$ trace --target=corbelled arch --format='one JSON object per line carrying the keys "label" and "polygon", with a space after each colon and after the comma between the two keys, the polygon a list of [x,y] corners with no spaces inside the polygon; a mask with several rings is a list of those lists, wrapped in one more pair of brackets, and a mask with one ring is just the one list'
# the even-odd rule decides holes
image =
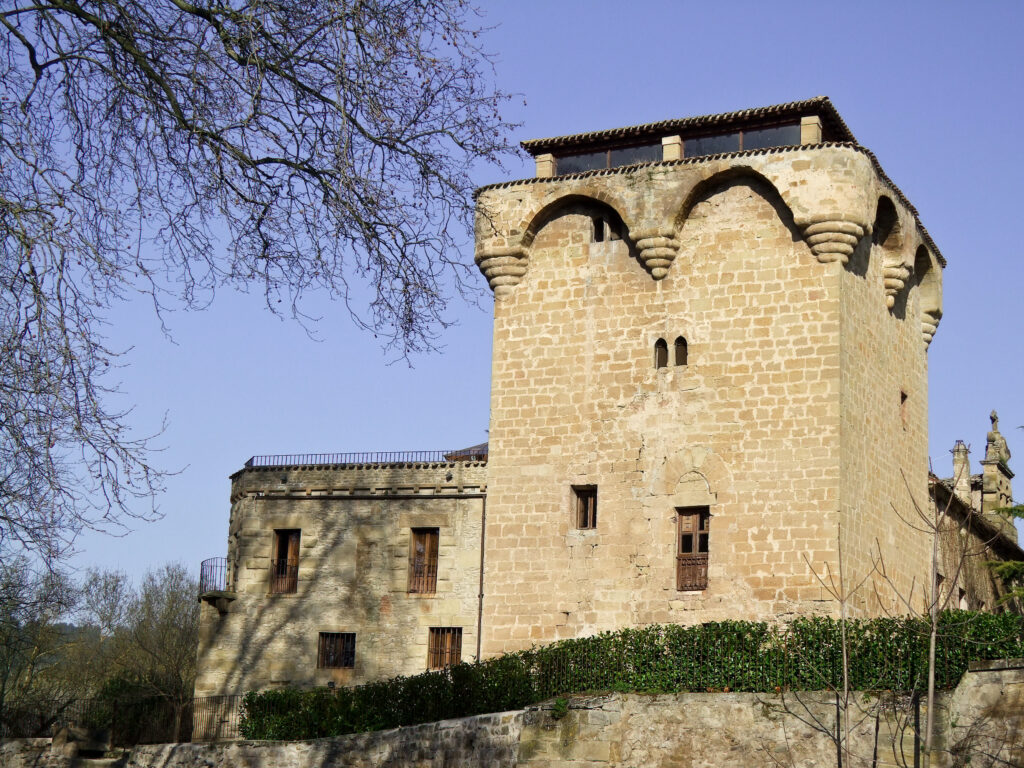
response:
{"label": "corbelled arch", "polygon": [[523,220],[515,230],[522,233],[516,242],[498,247],[481,248],[476,254],[475,260],[497,298],[507,295],[520,281],[527,270],[529,262],[529,251],[538,232],[548,223],[568,208],[578,206],[590,209],[595,213],[606,215],[622,224],[621,238],[630,243],[630,222],[623,214],[626,206],[612,195],[603,190],[573,190],[546,201]]}

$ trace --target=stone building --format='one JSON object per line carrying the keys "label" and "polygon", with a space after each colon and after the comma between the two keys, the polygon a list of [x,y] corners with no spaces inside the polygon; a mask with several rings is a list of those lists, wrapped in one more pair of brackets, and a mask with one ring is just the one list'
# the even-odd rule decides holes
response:
{"label": "stone building", "polygon": [[[905,521],[929,505],[927,350],[941,316],[941,274],[945,261],[905,197],[854,137],[827,98],[523,143],[536,160],[537,177],[485,187],[477,192],[476,261],[495,293],[490,445],[435,454],[256,457],[233,476],[228,556],[221,573],[212,562],[205,572],[197,696],[273,686],[353,683],[627,626],[838,613],[839,605],[826,587],[829,572],[863,587],[844,596],[852,615],[867,616],[924,607],[932,549],[930,536]],[[998,524],[1002,552],[1022,556],[1006,525]],[[1009,497],[1008,450],[992,471]]]}

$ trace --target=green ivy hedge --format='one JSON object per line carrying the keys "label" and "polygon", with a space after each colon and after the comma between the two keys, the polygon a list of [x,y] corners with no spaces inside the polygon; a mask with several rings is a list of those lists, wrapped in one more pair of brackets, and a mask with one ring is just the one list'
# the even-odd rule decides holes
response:
{"label": "green ivy hedge", "polygon": [[[660,625],[559,642],[474,663],[347,688],[285,689],[248,693],[244,698],[240,730],[244,738],[288,740],[315,738],[396,727],[485,713],[519,709],[559,695],[592,691],[645,692],[823,690],[843,688],[841,623],[831,618],[800,618],[782,627],[753,622],[729,621],[692,626]],[[918,618],[852,620],[846,623],[849,683],[853,690],[926,690],[929,624]],[[954,688],[971,660],[1024,657],[1024,616],[955,612],[941,615],[936,656],[936,686]]]}

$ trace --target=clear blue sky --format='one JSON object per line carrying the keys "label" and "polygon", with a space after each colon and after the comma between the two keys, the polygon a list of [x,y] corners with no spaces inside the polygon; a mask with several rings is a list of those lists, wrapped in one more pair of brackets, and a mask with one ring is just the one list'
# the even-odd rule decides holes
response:
{"label": "clear blue sky", "polygon": [[[887,173],[912,201],[949,263],[944,275],[944,317],[930,351],[930,449],[937,474],[951,475],[949,450],[958,437],[972,445],[975,469],[983,451],[990,409],[999,410],[1003,432],[1024,463],[1024,408],[1019,397],[1024,344],[1016,310],[1024,299],[1018,185],[1024,174],[1021,103],[1024,2],[879,2],[841,3],[753,2],[585,2],[517,0],[485,3],[486,44],[497,56],[499,87],[518,94],[508,112],[521,125],[517,140],[746,108],[828,95],[862,144],[875,152]],[[453,303],[450,316],[459,323],[443,335],[444,352],[394,364],[372,336],[353,328],[343,307],[320,303],[319,341],[311,340],[300,327],[267,314],[259,297],[221,293],[208,311],[168,316],[173,342],[165,338],[145,301],[115,309],[109,337],[113,345],[133,348],[119,374],[139,434],[156,431],[167,414],[158,463],[179,471],[158,501],[164,518],[118,538],[92,534],[81,537],[76,566],[117,566],[136,576],[163,560],[180,560],[198,569],[201,559],[226,554],[229,477],[251,454],[452,448],[484,441],[488,418],[492,302],[487,294],[479,307]],[[526,158],[509,163],[508,177],[533,175]],[[498,169],[479,169],[480,185],[506,178]],[[473,250],[467,239],[463,258],[471,263]]]}

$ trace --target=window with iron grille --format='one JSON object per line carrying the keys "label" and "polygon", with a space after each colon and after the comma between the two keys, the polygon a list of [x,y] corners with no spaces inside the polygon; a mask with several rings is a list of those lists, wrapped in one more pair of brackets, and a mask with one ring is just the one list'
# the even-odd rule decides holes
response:
{"label": "window with iron grille", "polygon": [[441,669],[459,663],[461,659],[462,627],[431,627],[429,631],[428,652],[428,669]]}
{"label": "window with iron grille", "polygon": [[322,632],[319,635],[318,655],[317,668],[354,668],[356,633]]}
{"label": "window with iron grille", "polygon": [[271,563],[270,584],[270,592],[275,594],[284,593],[295,593],[297,589],[297,578],[299,563],[299,549],[301,533],[300,529],[282,529],[274,531],[274,539]]}
{"label": "window with iron grille", "polygon": [[412,528],[411,534],[408,589],[408,593],[431,594],[436,592],[438,557],[439,529],[435,528]]}
{"label": "window with iron grille", "polygon": [[596,529],[597,486],[573,486],[575,528],[580,529]]}
{"label": "window with iron grille", "polygon": [[677,509],[677,589],[681,591],[704,590],[708,585],[709,536],[710,514],[708,507],[686,507]]}

